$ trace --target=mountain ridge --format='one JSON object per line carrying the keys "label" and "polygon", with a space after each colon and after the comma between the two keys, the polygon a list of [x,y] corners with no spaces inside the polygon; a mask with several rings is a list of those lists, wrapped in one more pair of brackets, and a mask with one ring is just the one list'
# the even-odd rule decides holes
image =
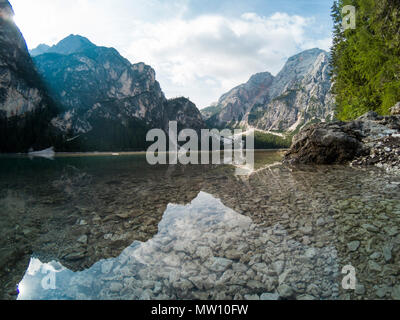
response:
{"label": "mountain ridge", "polygon": [[[146,133],[149,129],[158,128],[167,131],[169,121],[178,121],[178,127],[184,126],[197,130],[205,127],[200,112],[195,105],[188,100],[183,98],[170,100],[166,98],[156,78],[156,73],[153,68],[141,62],[132,64],[115,49],[97,46],[82,36],[71,35],[61,41],[46,52],[34,57],[35,64],[46,83],[53,98],[61,103],[64,107],[64,112],[52,120],[52,124],[69,140],[73,139],[73,149],[76,143],[83,143],[85,149],[95,150],[100,149],[111,149],[112,144],[120,149],[144,149],[146,145]],[[99,142],[102,134],[100,127],[108,128],[114,137],[105,144]],[[129,136],[135,135],[134,142],[129,142]]]}
{"label": "mountain ridge", "polygon": [[[221,96],[217,104],[202,110],[203,117],[209,126],[222,127],[233,127],[254,128],[268,132],[290,133],[297,130],[311,121],[328,121],[334,118],[334,102],[330,91],[331,85],[329,73],[329,53],[321,49],[313,48],[299,53],[289,58],[280,72],[274,77],[269,72],[259,73],[252,76],[247,83],[238,86]],[[253,77],[267,74],[271,75],[267,82],[252,82]],[[260,92],[255,96],[249,93]]]}
{"label": "mountain ridge", "polygon": [[[12,129],[18,128],[17,138],[1,141],[1,151],[25,150],[29,147],[39,148],[51,143],[60,151],[144,150],[146,146],[145,136],[148,130],[158,128],[168,131],[168,121],[178,121],[178,128],[191,128],[198,131],[203,128],[256,128],[260,132],[270,132],[280,135],[297,131],[311,121],[328,121],[333,118],[333,99],[330,92],[329,54],[318,48],[307,50],[289,58],[282,70],[275,76],[268,72],[261,72],[254,75],[245,83],[222,95],[217,104],[200,112],[192,102],[185,98],[168,100],[164,95],[153,68],[141,62],[133,64],[115,49],[97,46],[85,37],[71,34],[53,46],[41,45],[30,52],[34,59],[29,55],[24,38],[12,20],[13,12],[8,0],[0,0],[0,18],[3,25],[0,36],[2,43],[0,54],[3,69],[0,80],[0,127],[4,137],[11,136]],[[15,149],[9,147],[12,143],[17,145]],[[14,119],[11,126],[9,119]]]}
{"label": "mountain ridge", "polygon": [[55,142],[56,138],[49,124],[51,118],[55,116],[58,112],[58,106],[48,95],[44,84],[40,76],[37,72],[30,56],[23,36],[13,20],[14,12],[12,7],[8,0],[2,0],[0,3],[0,152],[15,152],[26,151],[30,148],[43,148]]}
{"label": "mountain ridge", "polygon": [[0,152],[26,152],[31,149],[39,150],[54,146],[57,151],[122,151],[147,150],[146,134],[150,129],[159,128],[168,131],[169,121],[177,121],[180,128],[191,128],[198,131],[205,126],[200,112],[192,102],[185,98],[167,100],[156,78],[155,69],[141,62],[132,64],[115,49],[97,46],[88,39],[78,35],[70,35],[52,47],[43,44],[29,52],[22,34],[13,21],[13,10],[8,0],[0,0],[0,131]]}
{"label": "mountain ridge", "polygon": [[31,57],[35,57],[42,54],[49,53],[56,53],[60,54],[67,55],[80,52],[90,48],[96,47],[88,38],[78,35],[71,34],[54,45],[50,46],[46,44],[41,44],[37,47],[31,50],[30,51]]}

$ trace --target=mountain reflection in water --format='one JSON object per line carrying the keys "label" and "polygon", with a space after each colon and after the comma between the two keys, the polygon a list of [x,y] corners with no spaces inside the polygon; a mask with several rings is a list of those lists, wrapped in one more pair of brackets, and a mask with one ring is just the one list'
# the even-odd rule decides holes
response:
{"label": "mountain reflection in water", "polygon": [[[119,157],[92,156],[56,157],[54,161],[44,159],[0,158],[0,228],[4,236],[0,240],[0,292],[3,298],[11,299],[19,282],[19,299],[302,299],[397,299],[400,292],[400,178],[373,168],[363,170],[342,166],[319,166],[290,168],[278,165],[272,166],[281,156],[281,152],[257,152],[256,157],[256,172],[246,177],[235,176],[235,169],[229,166],[148,166],[143,155],[127,155]],[[343,290],[341,269],[349,264],[357,268],[357,290]],[[54,275],[55,289],[51,288]]]}
{"label": "mountain reflection in water", "polygon": [[[144,243],[136,241],[117,258],[100,261],[87,270],[74,273],[55,262],[44,264],[34,257],[21,283],[19,299],[182,299],[224,299],[235,296],[241,298],[247,295],[262,293],[274,293],[282,268],[291,269],[300,264],[311,263],[313,258],[317,256],[326,260],[325,269],[318,268],[296,271],[307,274],[313,279],[323,279],[330,282],[332,291],[338,292],[338,286],[334,279],[339,269],[336,260],[337,254],[334,248],[312,248],[288,239],[286,230],[279,225],[266,229],[256,227],[250,218],[241,215],[223,205],[221,201],[206,193],[202,192],[187,206],[169,204],[160,224],[158,234],[150,240]],[[43,289],[42,282],[46,280],[51,270],[54,274],[54,289]],[[244,261],[253,259],[248,254],[249,250],[260,252],[257,260],[245,265]],[[283,258],[279,260],[279,255],[291,254],[290,263]],[[281,275],[281,282],[285,281]]]}

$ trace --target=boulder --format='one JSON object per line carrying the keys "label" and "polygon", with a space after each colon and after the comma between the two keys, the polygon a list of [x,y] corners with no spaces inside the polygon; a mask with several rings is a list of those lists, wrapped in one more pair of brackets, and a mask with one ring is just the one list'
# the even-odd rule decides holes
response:
{"label": "boulder", "polygon": [[397,103],[397,104],[390,109],[392,115],[400,115],[400,102]]}
{"label": "boulder", "polygon": [[292,146],[285,156],[283,162],[286,164],[315,164],[319,165],[330,164],[343,164],[350,163],[354,166],[358,166],[375,165],[386,169],[389,171],[396,171],[400,166],[399,156],[400,148],[400,117],[395,115],[389,116],[381,116],[374,112],[369,112],[354,121],[346,122],[318,123],[307,127],[294,137]]}
{"label": "boulder", "polygon": [[293,143],[291,149],[285,154],[284,163],[291,164],[331,164],[348,162],[356,157],[369,153],[361,141],[362,137],[361,132],[361,122],[346,123],[342,122],[314,124],[306,128],[294,137]]}

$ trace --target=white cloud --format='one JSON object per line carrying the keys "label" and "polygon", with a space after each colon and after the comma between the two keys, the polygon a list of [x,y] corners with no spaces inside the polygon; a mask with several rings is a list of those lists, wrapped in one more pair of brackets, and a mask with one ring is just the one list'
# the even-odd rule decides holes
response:
{"label": "white cloud", "polygon": [[322,44],[326,47],[326,43],[313,41],[307,38],[305,33],[306,27],[313,21],[299,16],[290,16],[284,13],[277,13],[270,17],[262,17],[254,13],[247,13],[237,18],[231,18],[213,15],[201,16],[190,20],[178,19],[173,19],[158,23],[151,23],[137,22],[135,29],[131,35],[133,40],[128,52],[130,58],[136,60],[142,60],[156,68],[164,89],[167,93],[187,95],[201,107],[207,106],[224,92],[245,81],[254,73],[265,71],[276,73],[280,70],[287,58],[301,50]]}
{"label": "white cloud", "polygon": [[132,62],[142,61],[150,65],[156,70],[158,79],[168,98],[183,95],[190,98],[201,108],[218,99],[220,95],[235,86],[246,81],[254,73],[268,71],[275,74],[279,71],[288,57],[302,50],[317,46],[328,50],[331,39],[314,39],[307,35],[315,23],[312,19],[284,13],[277,13],[266,18],[255,13],[245,13],[237,17],[230,17],[219,15],[204,15],[191,18],[184,18],[188,4],[187,0],[173,0],[168,2],[160,0],[136,0],[132,1],[116,0],[69,0],[14,0],[12,3],[17,14],[16,19],[31,48],[41,43],[53,44],[71,33],[84,35],[98,45],[113,46]]}

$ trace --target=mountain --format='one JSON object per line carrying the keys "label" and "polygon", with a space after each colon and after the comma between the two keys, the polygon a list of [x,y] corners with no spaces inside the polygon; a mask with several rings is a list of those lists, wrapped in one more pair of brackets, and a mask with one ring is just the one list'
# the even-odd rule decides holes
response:
{"label": "mountain", "polygon": [[24,38],[12,19],[14,14],[11,4],[6,0],[0,0],[0,152],[13,152],[26,151],[30,148],[43,148],[54,142],[54,137],[51,128],[49,124],[52,117],[58,113],[56,105],[47,94],[45,87],[38,73],[36,72],[34,64],[29,54]]}
{"label": "mountain", "polygon": [[41,44],[36,48],[30,51],[30,55],[34,57],[45,53],[56,53],[66,55],[85,51],[86,49],[90,49],[96,47],[92,42],[86,38],[78,35],[71,35],[62,40],[55,45],[51,47],[45,44]]}
{"label": "mountain", "polygon": [[131,118],[144,119],[148,125],[157,125],[162,118],[163,104],[166,100],[159,84],[155,79],[155,71],[150,67],[142,63],[132,65],[128,60],[124,58],[113,48],[98,47],[78,36],[70,36],[52,48],[53,51],[62,52],[67,52],[67,54],[57,53],[45,53],[34,58],[37,68],[47,85],[54,99],[60,102],[66,109],[65,113],[53,121],[54,125],[63,131],[71,129],[74,134],[85,133],[91,130],[90,120],[101,118],[123,122]]}
{"label": "mountain", "polygon": [[50,48],[51,47],[45,44],[41,44],[36,48],[34,49],[29,51],[31,57],[37,56],[46,53]]}
{"label": "mountain", "polygon": [[252,76],[248,82],[237,87],[222,96],[219,100],[217,104],[209,108],[203,109],[203,113],[209,121],[210,124],[216,127],[226,126],[228,124],[234,124],[242,121],[245,116],[251,110],[254,105],[263,103],[268,99],[269,93],[269,89],[273,83],[274,77],[268,72],[260,73]]}
{"label": "mountain", "polygon": [[200,130],[206,128],[204,121],[200,112],[197,108],[194,103],[187,99],[183,97],[178,98],[167,100],[164,106],[165,106],[164,123],[162,127],[166,132],[169,127],[169,121],[178,121],[178,131],[189,128],[194,129],[199,133]]}
{"label": "mountain", "polygon": [[52,120],[52,124],[64,135],[70,143],[66,150],[74,150],[78,148],[86,151],[97,150],[121,150],[144,149],[146,145],[145,139],[147,131],[152,128],[160,128],[167,130],[169,121],[177,120],[179,125],[199,130],[205,126],[200,113],[194,104],[184,98],[168,101],[156,79],[156,73],[151,67],[143,63],[132,64],[120,55],[116,49],[96,46],[87,39],[81,36],[71,35],[52,47],[48,48],[46,52],[34,58],[37,69],[43,78],[53,99],[60,102],[64,107],[64,112]]}
{"label": "mountain", "polygon": [[253,127],[262,131],[280,133],[288,133],[296,131],[310,121],[321,121],[332,120],[334,113],[334,101],[330,92],[331,84],[329,73],[329,53],[319,49],[310,49],[290,58],[275,78],[269,72],[253,75],[248,82],[237,87],[222,96],[217,104],[202,111],[203,117],[209,126],[222,127]]}

